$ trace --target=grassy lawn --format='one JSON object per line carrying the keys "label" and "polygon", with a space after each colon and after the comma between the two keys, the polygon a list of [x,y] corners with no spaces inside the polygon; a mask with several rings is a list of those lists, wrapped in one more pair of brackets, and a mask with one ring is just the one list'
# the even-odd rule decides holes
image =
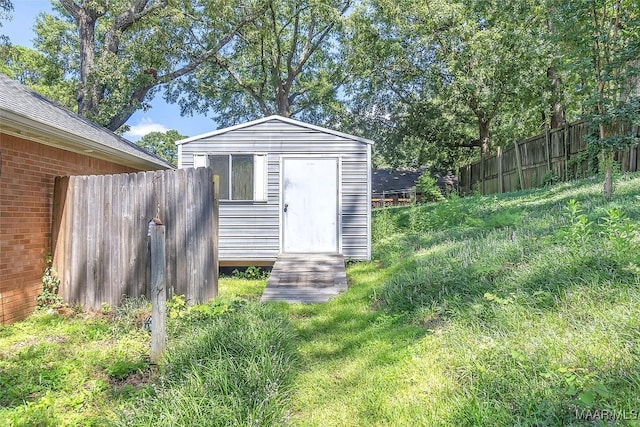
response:
{"label": "grassy lawn", "polygon": [[640,410],[640,178],[621,177],[613,201],[605,202],[600,195],[601,181],[590,181],[509,195],[458,199],[426,206],[378,211],[374,227],[374,261],[349,267],[350,290],[326,305],[312,306],[296,305],[280,307],[290,316],[300,336],[301,370],[294,388],[292,424],[299,425],[454,425],[605,425],[616,417],[616,423],[639,425],[636,419]]}
{"label": "grassy lawn", "polygon": [[95,313],[40,313],[11,326],[0,326],[0,425],[213,425],[388,426],[637,425],[640,403],[640,176],[620,176],[614,198],[607,202],[600,196],[601,181],[590,180],[508,195],[464,198],[416,207],[380,210],[375,213],[373,261],[348,266],[349,290],[326,304],[312,305],[256,302],[266,281],[224,278],[220,282],[220,300],[188,310],[175,301],[169,326],[169,348],[158,367],[148,365],[149,335],[139,327],[150,310],[144,301],[130,301],[122,308]]}

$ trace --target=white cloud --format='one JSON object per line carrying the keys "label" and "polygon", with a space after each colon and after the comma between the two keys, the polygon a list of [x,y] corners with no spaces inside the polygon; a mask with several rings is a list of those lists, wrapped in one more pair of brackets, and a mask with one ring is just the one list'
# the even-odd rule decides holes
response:
{"label": "white cloud", "polygon": [[136,125],[131,125],[129,131],[125,132],[123,136],[128,139],[136,140],[152,132],[165,132],[171,130],[163,125],[158,123],[154,123],[152,119],[147,117],[143,117]]}

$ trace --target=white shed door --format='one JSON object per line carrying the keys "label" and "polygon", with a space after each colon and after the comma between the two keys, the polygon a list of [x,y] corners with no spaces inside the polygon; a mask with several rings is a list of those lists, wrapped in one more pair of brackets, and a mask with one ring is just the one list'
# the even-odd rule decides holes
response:
{"label": "white shed door", "polygon": [[283,252],[288,253],[301,253],[338,252],[339,179],[338,166],[339,158],[283,158],[282,189]]}

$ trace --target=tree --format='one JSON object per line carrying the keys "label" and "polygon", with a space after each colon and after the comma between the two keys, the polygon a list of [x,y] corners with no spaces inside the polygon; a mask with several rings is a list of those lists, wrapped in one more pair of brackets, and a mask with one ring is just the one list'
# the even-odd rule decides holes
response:
{"label": "tree", "polygon": [[[485,1],[456,2],[407,0],[403,1],[373,0],[355,13],[352,21],[354,25],[353,59],[358,72],[357,85],[353,91],[358,109],[366,115],[381,115],[391,118],[394,133],[404,128],[396,124],[403,121],[412,122],[410,128],[423,131],[413,134],[412,140],[424,142],[420,145],[433,147],[432,152],[460,153],[461,158],[467,158],[466,147],[479,147],[483,156],[491,150],[491,133],[498,129],[509,136],[505,142],[512,142],[514,132],[526,133],[539,129],[542,110],[541,94],[544,78],[544,58],[540,58],[538,12],[534,7],[534,2],[509,2]],[[472,119],[475,130],[469,127]]]}
{"label": "tree", "polygon": [[136,144],[149,152],[158,156],[170,163],[176,166],[177,162],[177,148],[175,144],[176,141],[186,138],[186,136],[182,135],[176,130],[170,130],[165,132],[152,132],[144,136],[136,142]]}
{"label": "tree", "polygon": [[77,106],[74,96],[74,83],[64,78],[65,71],[63,66],[55,62],[50,58],[33,49],[21,46],[13,45],[2,48],[3,54],[3,61],[0,65],[0,71],[51,100],[55,101],[71,110],[75,110]]}
{"label": "tree", "polygon": [[[2,21],[11,19],[11,13],[13,10],[13,6],[10,0],[0,0],[0,29],[2,26]],[[0,35],[0,47],[5,46],[9,44],[9,38],[5,35]]]}
{"label": "tree", "polygon": [[57,0],[54,4],[57,15],[40,15],[35,28],[37,36],[35,47],[57,62],[65,64],[65,77],[78,85],[75,95],[78,113],[86,116],[112,130],[119,129],[136,110],[149,108],[148,102],[161,87],[192,72],[225,47],[243,26],[262,10],[259,3],[251,0],[239,2],[223,0],[214,2],[202,0]]}
{"label": "tree", "polygon": [[202,69],[185,80],[174,85],[173,99],[179,99],[183,109],[188,112],[213,110],[217,114],[216,121],[222,125],[229,125],[267,115],[276,114],[288,117],[298,116],[310,122],[319,122],[328,115],[340,109],[340,104],[337,100],[339,89],[345,79],[339,56],[339,48],[336,43],[343,20],[352,4],[351,0],[267,0],[264,14],[244,27],[226,49],[218,51]]}
{"label": "tree", "polygon": [[613,152],[632,143],[637,143],[637,138],[631,133],[632,125],[640,124],[640,107],[638,79],[640,75],[640,67],[638,61],[640,54],[640,34],[637,30],[640,26],[640,4],[634,0],[585,0],[577,2],[561,2],[552,0],[554,24],[562,36],[558,41],[569,59],[564,65],[567,72],[573,75],[576,90],[586,94],[582,106],[589,123],[597,129],[597,135],[588,141],[601,151],[605,172],[603,195],[607,198],[611,197],[613,190],[612,178]]}

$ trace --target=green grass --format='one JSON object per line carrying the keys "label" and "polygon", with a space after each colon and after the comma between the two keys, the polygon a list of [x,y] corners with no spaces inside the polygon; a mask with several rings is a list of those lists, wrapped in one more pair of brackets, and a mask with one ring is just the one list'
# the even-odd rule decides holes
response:
{"label": "green grass", "polygon": [[287,399],[290,391],[291,381],[297,366],[295,335],[287,318],[266,305],[235,299],[229,300],[221,299],[217,303],[199,307],[186,313],[184,320],[177,323],[172,334],[174,338],[167,349],[160,366],[162,382],[160,387],[141,403],[134,402],[122,412],[117,424],[143,426],[220,426],[243,425],[262,426],[283,425],[287,415]]}
{"label": "green grass", "polygon": [[0,326],[0,426],[16,426],[105,425],[115,420],[115,413],[129,401],[144,393],[150,372],[147,357],[150,336],[139,327],[149,311],[146,303],[135,300],[127,300],[122,309],[108,315],[99,313],[89,314],[69,312],[64,314],[41,312],[33,315],[26,320],[9,326]]}
{"label": "green grass", "polygon": [[[296,381],[292,424],[304,426],[359,425],[479,425],[595,425],[599,416],[632,416],[640,411],[640,224],[640,180],[637,175],[620,178],[614,199],[607,203],[600,195],[601,182],[593,180],[507,195],[456,199],[431,205],[377,211],[374,223],[374,261],[349,267],[350,291],[327,304],[315,306],[284,305],[300,335],[301,372]],[[582,211],[571,213],[567,206],[576,206]],[[622,220],[613,207],[627,215]]]}
{"label": "green grass", "polygon": [[640,176],[620,176],[613,200],[606,201],[600,196],[600,180],[588,180],[501,196],[457,198],[434,204],[376,211],[373,228],[373,260],[348,266],[349,291],[323,305],[257,303],[266,281],[221,277],[219,300],[187,310],[176,300],[172,305],[168,349],[158,367],[148,365],[149,336],[140,327],[150,308],[142,301],[127,301],[123,308],[97,315],[40,313],[11,326],[0,326],[0,425],[150,425],[439,426],[640,425],[634,418],[640,411]]}
{"label": "green grass", "polygon": [[149,304],[143,300],[125,300],[121,307],[99,313],[65,312],[37,313],[25,321],[0,328],[0,426],[94,426],[117,425],[153,426],[200,425],[216,426],[237,425],[268,426],[283,424],[288,416],[288,400],[297,365],[296,337],[289,320],[273,308],[256,302],[266,281],[224,278],[219,282],[223,296],[207,304],[186,308],[179,296],[169,302],[171,316],[168,322],[168,345],[159,364],[151,367],[148,358],[150,339],[142,324],[150,312]]}

